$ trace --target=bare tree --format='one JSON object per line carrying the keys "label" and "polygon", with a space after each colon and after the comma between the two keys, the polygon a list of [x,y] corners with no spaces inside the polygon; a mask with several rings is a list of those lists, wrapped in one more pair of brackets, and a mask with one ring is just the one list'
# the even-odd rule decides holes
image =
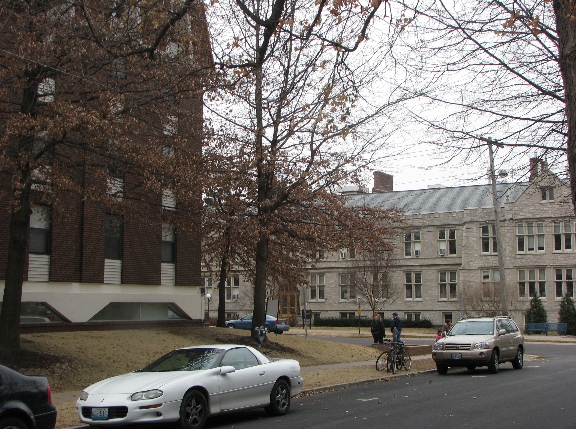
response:
{"label": "bare tree", "polygon": [[382,252],[368,253],[364,252],[360,253],[356,253],[352,266],[350,275],[355,286],[357,295],[366,301],[372,310],[372,317],[396,301],[400,294],[399,288],[393,285],[390,278],[391,262],[389,256],[389,252],[383,251]]}
{"label": "bare tree", "polygon": [[[212,121],[234,128],[241,144],[239,150],[252,154],[251,173],[255,187],[250,195],[254,217],[254,281],[255,287],[253,328],[264,323],[266,290],[270,267],[271,247],[280,229],[288,236],[292,233],[282,218],[293,209],[303,214],[321,207],[326,214],[331,206],[323,201],[337,202],[337,208],[345,206],[345,199],[338,203],[328,191],[348,183],[359,183],[361,169],[374,160],[383,135],[388,132],[383,122],[385,110],[404,98],[404,94],[385,91],[383,99],[376,103],[367,102],[366,96],[374,90],[378,67],[382,66],[389,45],[371,42],[368,36],[371,25],[384,3],[380,1],[365,2],[257,1],[219,2],[209,9],[209,21],[223,26],[212,26],[214,60],[234,90],[221,93],[217,103],[209,104]],[[300,226],[306,227],[303,217]]]}
{"label": "bare tree", "polygon": [[[411,86],[421,97],[418,103],[412,104],[407,115],[415,119],[415,126],[425,131],[421,140],[434,144],[439,151],[445,153],[446,161],[458,161],[467,166],[478,165],[475,174],[484,176],[488,163],[487,147],[480,138],[491,138],[504,144],[496,155],[497,166],[504,165],[514,180],[526,180],[528,158],[535,157],[546,159],[553,170],[561,176],[565,175],[565,152],[571,150],[566,141],[569,131],[565,114],[567,98],[560,71],[562,63],[559,53],[562,49],[550,4],[546,1],[502,0],[487,3],[480,1],[471,2],[432,0],[423,2],[401,2],[405,9],[397,27],[406,49],[397,51],[399,63],[411,71]],[[478,179],[476,175],[467,179]]]}

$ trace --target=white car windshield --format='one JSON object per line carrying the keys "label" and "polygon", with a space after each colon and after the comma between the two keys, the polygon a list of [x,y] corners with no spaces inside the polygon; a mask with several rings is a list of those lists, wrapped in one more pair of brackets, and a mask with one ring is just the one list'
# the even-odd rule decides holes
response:
{"label": "white car windshield", "polygon": [[213,368],[220,355],[223,351],[219,349],[202,349],[183,349],[175,350],[167,354],[137,372],[158,372],[181,371],[187,371],[204,370]]}
{"label": "white car windshield", "polygon": [[448,335],[450,336],[459,335],[493,335],[493,329],[494,323],[491,321],[459,321],[453,326]]}

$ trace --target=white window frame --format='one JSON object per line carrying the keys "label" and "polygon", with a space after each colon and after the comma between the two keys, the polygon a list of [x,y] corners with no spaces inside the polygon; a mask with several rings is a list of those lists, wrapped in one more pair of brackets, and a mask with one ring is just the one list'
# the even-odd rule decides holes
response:
{"label": "white window frame", "polygon": [[[480,226],[480,245],[481,253],[485,255],[498,253],[496,237],[496,229],[494,224],[485,224]],[[485,242],[488,246],[488,251],[485,251]]]}
{"label": "white window frame", "polygon": [[458,300],[457,275],[457,271],[439,271],[439,300],[444,301],[454,301]]}
{"label": "white window frame", "polygon": [[421,319],[422,321],[421,312],[405,312],[404,315],[404,319],[408,321],[412,321],[419,322]]}
{"label": "white window frame", "polygon": [[560,221],[553,221],[553,252],[574,252],[574,248],[575,238],[574,233],[576,229],[573,220],[564,220]]}
{"label": "white window frame", "polygon": [[422,248],[421,235],[421,230],[413,230],[411,231],[404,231],[404,257],[407,258],[416,257],[420,257]]}
{"label": "white window frame", "polygon": [[240,279],[239,275],[232,275],[227,278],[225,288],[225,301],[231,301],[235,300],[234,296],[239,296]]}
{"label": "white window frame", "polygon": [[210,294],[214,297],[213,290],[213,278],[210,276],[205,276],[201,277],[201,295],[205,296],[206,294]]}
{"label": "white window frame", "polygon": [[408,271],[404,273],[405,282],[404,285],[404,299],[408,301],[422,301],[422,272],[418,271]]}
{"label": "white window frame", "polygon": [[[567,294],[572,298],[576,297],[574,296],[574,277],[575,269],[571,267],[567,268],[554,268],[555,282],[555,299],[560,300]],[[558,293],[559,289],[561,291],[561,295],[559,297]]]}
{"label": "white window frame", "polygon": [[438,231],[438,252],[439,256],[453,256],[457,254],[456,228],[439,228]]}
{"label": "white window frame", "polygon": [[517,253],[541,253],[545,252],[545,235],[544,222],[527,221],[523,222],[517,222],[515,226],[516,232],[516,247]]}
{"label": "white window frame", "polygon": [[537,290],[539,297],[546,298],[546,269],[542,267],[537,268],[522,268],[517,270],[518,284],[518,293],[520,298],[525,298],[527,299],[533,297]]}
{"label": "white window frame", "polygon": [[309,301],[325,301],[325,273],[315,273],[310,275]]}
{"label": "white window frame", "polygon": [[555,187],[549,186],[547,187],[542,187],[540,188],[541,192],[541,200],[544,201],[554,201],[555,197],[554,192]]}
{"label": "white window frame", "polygon": [[481,270],[481,274],[482,294],[483,299],[494,299],[499,300],[501,296],[500,289],[500,274],[498,268],[486,268]]}
{"label": "white window frame", "polygon": [[356,301],[357,294],[356,287],[354,284],[354,274],[346,273],[342,273],[344,274],[340,274],[340,301],[348,301],[352,300]]}

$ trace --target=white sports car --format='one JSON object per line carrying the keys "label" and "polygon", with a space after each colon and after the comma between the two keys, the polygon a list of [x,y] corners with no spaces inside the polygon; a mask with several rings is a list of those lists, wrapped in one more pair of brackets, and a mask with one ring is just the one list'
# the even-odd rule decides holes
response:
{"label": "white sports car", "polygon": [[243,409],[264,407],[267,412],[273,415],[283,415],[289,410],[291,397],[302,391],[303,385],[299,362],[291,359],[270,359],[251,347],[240,345],[211,345],[177,349],[165,355],[141,370],[103,380],[86,388],[75,404],[81,421],[94,426],[117,425],[150,422],[178,422],[183,429],[199,429],[203,427],[208,416]]}

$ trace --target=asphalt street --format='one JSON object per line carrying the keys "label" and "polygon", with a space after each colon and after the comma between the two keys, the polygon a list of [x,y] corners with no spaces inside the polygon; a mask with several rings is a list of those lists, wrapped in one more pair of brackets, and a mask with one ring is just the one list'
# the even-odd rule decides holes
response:
{"label": "asphalt street", "polygon": [[[263,410],[255,410],[213,417],[207,420],[206,428],[219,429],[311,429],[347,427],[361,425],[362,429],[380,429],[385,426],[400,428],[440,428],[445,429],[498,427],[576,429],[576,415],[574,411],[576,376],[576,344],[567,342],[551,342],[548,337],[546,342],[527,342],[525,364],[523,370],[513,370],[511,364],[502,364],[498,374],[489,374],[486,368],[479,368],[472,372],[462,369],[450,370],[447,375],[441,376],[435,372],[415,373],[385,378],[384,381],[360,383],[345,387],[333,387],[307,394],[292,400],[290,412],[283,417],[268,417]],[[314,336],[314,338],[348,343],[369,344],[370,338],[331,337]],[[433,344],[433,338],[404,338],[408,344]],[[149,429],[155,429],[159,426],[145,426]]]}

